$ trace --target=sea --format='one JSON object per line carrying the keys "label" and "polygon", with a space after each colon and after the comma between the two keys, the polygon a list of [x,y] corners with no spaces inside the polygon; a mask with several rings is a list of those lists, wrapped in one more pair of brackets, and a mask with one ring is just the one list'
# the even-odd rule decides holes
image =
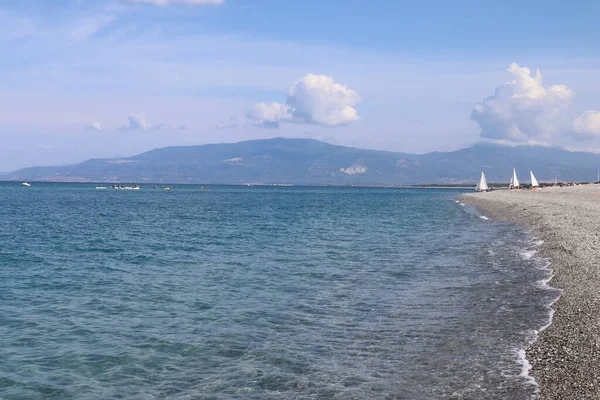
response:
{"label": "sea", "polygon": [[549,261],[535,256],[540,241],[516,225],[492,221],[459,201],[462,190],[374,188],[223,186],[172,185],[169,191],[142,184],[140,190],[96,189],[96,184],[33,183],[29,188],[16,183],[0,183],[0,399],[534,399],[538,390],[523,351],[552,319],[550,305],[560,293],[546,284],[551,273]]}

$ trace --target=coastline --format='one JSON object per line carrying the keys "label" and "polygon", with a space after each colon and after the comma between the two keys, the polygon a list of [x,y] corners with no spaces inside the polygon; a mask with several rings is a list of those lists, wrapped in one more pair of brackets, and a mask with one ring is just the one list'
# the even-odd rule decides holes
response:
{"label": "coastline", "polygon": [[500,191],[484,193],[463,194],[463,201],[480,209],[490,218],[518,223],[531,230],[543,242],[538,248],[538,256],[550,259],[553,276],[548,284],[563,291],[562,296],[551,306],[554,311],[550,325],[539,332],[538,338],[526,351],[526,357],[531,367],[530,374],[537,382],[539,389],[539,399],[600,399],[600,376],[597,372],[600,360],[600,186],[596,185],[559,188],[547,188],[536,191]]}

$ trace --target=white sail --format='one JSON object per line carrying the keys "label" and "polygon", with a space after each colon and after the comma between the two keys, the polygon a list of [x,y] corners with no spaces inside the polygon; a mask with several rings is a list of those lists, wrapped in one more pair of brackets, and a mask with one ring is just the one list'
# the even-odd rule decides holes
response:
{"label": "white sail", "polygon": [[539,184],[532,171],[530,169],[531,181],[532,187],[539,187]]}
{"label": "white sail", "polygon": [[482,171],[480,180],[476,188],[477,191],[485,191],[489,190],[489,189],[486,178],[485,179],[484,171],[483,173]]}
{"label": "white sail", "polygon": [[520,187],[516,172],[516,169],[513,169],[512,187],[516,189]]}

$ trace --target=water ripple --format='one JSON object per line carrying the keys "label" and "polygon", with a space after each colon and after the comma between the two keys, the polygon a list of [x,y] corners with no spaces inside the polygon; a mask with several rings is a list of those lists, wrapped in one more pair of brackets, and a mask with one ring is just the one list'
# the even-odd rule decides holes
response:
{"label": "water ripple", "polygon": [[317,188],[252,188],[214,187],[206,191],[178,185],[168,194],[145,188],[135,193],[93,190],[95,185],[38,184],[28,190],[9,184],[0,184],[0,360],[0,398],[42,399],[169,398],[180,399],[316,399],[402,399],[469,398],[488,399],[528,399],[533,392],[532,383],[523,375],[517,351],[527,343],[528,333],[546,324],[553,292],[536,283],[549,272],[536,267],[536,259],[521,256],[527,235],[515,227],[480,220],[448,200],[447,191]]}

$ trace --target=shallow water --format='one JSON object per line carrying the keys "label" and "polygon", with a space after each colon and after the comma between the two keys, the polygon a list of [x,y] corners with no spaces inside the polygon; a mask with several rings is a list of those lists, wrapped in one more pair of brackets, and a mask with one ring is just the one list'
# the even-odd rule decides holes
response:
{"label": "shallow water", "polygon": [[95,185],[69,184],[35,184],[30,188],[0,183],[0,398],[145,399],[158,398],[193,399],[317,399],[433,399],[440,398],[487,399],[530,399],[536,387],[525,375],[519,353],[549,319],[547,306],[558,294],[537,282],[549,276],[545,262],[525,252],[534,245],[530,237],[516,226],[483,220],[473,211],[454,202],[458,191],[389,189],[215,187],[173,186],[171,191],[152,190],[150,185],[139,191],[95,190]]}

